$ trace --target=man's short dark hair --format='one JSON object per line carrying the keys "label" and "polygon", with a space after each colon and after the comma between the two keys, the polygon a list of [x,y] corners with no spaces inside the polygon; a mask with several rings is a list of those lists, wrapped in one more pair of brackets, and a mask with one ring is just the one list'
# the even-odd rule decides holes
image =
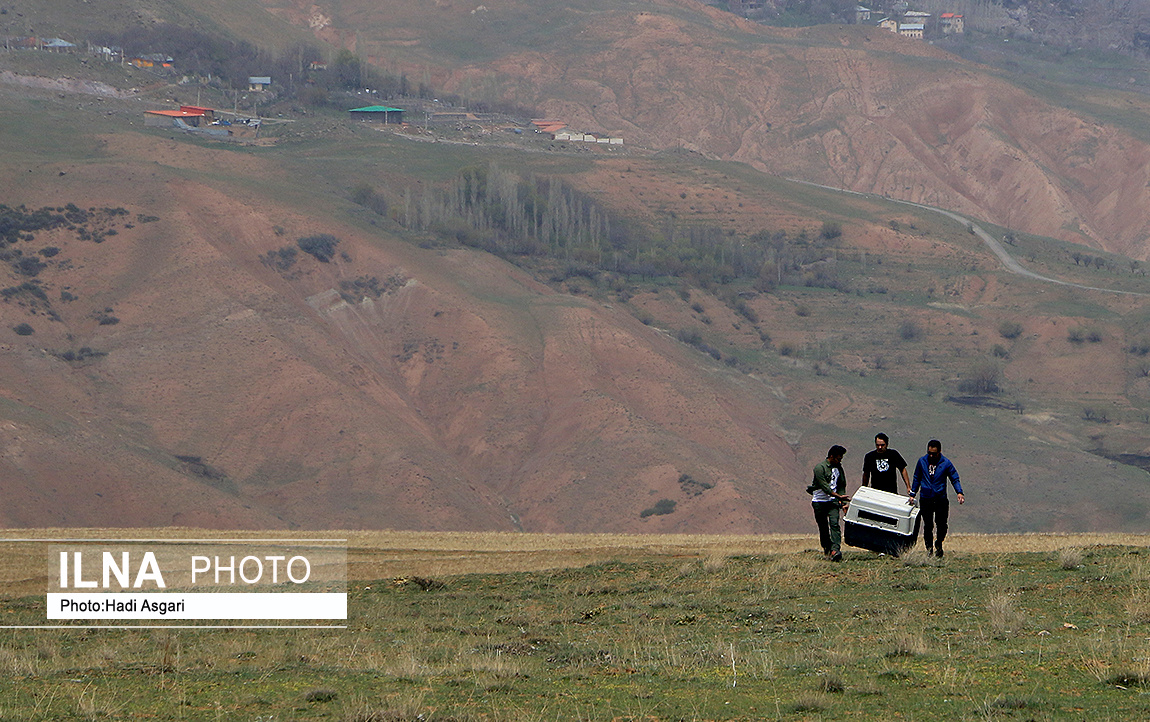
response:
{"label": "man's short dark hair", "polygon": [[840,445],[833,445],[828,452],[828,458],[835,456],[842,456],[846,454],[847,449]]}
{"label": "man's short dark hair", "polygon": [[879,432],[881,433],[876,434],[875,439],[880,440],[889,444],[889,437],[885,433]]}
{"label": "man's short dark hair", "polygon": [[938,449],[941,453],[942,446],[941,442],[936,439],[932,439],[928,442],[927,449],[933,448]]}

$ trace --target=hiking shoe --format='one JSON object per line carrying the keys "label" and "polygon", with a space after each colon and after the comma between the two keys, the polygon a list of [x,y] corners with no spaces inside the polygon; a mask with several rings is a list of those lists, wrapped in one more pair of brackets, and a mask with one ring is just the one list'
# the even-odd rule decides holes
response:
{"label": "hiking shoe", "polygon": [[928,557],[933,557],[934,555],[934,550],[930,547],[928,545],[927,550]]}
{"label": "hiking shoe", "polygon": [[935,552],[935,556],[939,558],[943,558],[944,554],[943,548],[940,546],[936,548]]}
{"label": "hiking shoe", "polygon": [[833,562],[841,562],[843,558],[840,551],[834,551],[830,556],[830,560]]}

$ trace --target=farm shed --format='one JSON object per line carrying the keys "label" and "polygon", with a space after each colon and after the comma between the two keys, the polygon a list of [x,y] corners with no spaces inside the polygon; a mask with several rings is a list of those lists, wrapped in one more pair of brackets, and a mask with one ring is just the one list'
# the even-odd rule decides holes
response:
{"label": "farm shed", "polygon": [[183,109],[177,110],[146,110],[144,116],[145,126],[154,127],[178,127],[177,120],[189,126],[198,127],[205,122],[205,114],[202,109],[188,110]]}
{"label": "farm shed", "polygon": [[75,44],[60,38],[51,38],[43,43],[42,49],[55,52],[73,52],[77,46]]}
{"label": "farm shed", "polygon": [[403,123],[403,117],[404,109],[377,105],[348,110],[352,118],[367,121],[379,121],[385,123],[393,122],[398,123]]}

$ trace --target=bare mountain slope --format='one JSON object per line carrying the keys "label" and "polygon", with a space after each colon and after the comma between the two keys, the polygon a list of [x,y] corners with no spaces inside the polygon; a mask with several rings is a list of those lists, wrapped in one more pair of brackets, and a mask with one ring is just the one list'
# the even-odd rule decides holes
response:
{"label": "bare mountain slope", "polygon": [[1088,99],[1110,122],[1061,107],[986,70],[923,44],[874,28],[827,26],[798,31],[762,27],[686,0],[660,0],[648,3],[598,1],[578,10],[553,3],[506,2],[481,9],[466,1],[318,4],[263,0],[277,14],[300,23],[322,10],[316,34],[352,47],[379,65],[420,73],[464,95],[512,98],[580,128],[621,133],[630,141],[659,148],[685,146],[720,157],[745,161],[765,171],[956,209],[1028,231],[1081,242],[1144,259],[1150,256],[1145,240],[1150,234],[1150,154],[1145,133],[1134,133],[1150,104],[1137,95]]}
{"label": "bare mountain slope", "polygon": [[[768,390],[736,373],[699,367],[694,352],[621,311],[553,292],[503,262],[476,251],[427,251],[338,221],[269,160],[223,148],[203,148],[130,132],[104,136],[95,159],[26,164],[8,157],[1,181],[26,205],[125,206],[131,215],[156,215],[96,244],[64,229],[38,235],[34,244],[60,248],[39,276],[59,321],[34,304],[3,303],[2,393],[4,525],[115,525],[292,526],[316,528],[523,529],[538,531],[789,531],[807,526],[795,518],[802,497],[780,493],[801,478],[792,449],[771,429],[762,411],[775,401]],[[301,252],[286,269],[260,259],[319,232],[341,239],[329,264]],[[643,520],[639,513],[663,497],[681,500],[676,514]],[[712,488],[699,495],[683,495],[682,474]],[[66,361],[63,350],[93,348],[97,356]],[[11,331],[22,320],[36,328],[29,337]],[[21,282],[6,266],[6,287]],[[76,300],[56,300],[64,289]]]}

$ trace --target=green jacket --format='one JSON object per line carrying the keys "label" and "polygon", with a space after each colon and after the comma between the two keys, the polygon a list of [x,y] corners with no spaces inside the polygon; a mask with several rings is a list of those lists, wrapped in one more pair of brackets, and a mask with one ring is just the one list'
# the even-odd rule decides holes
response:
{"label": "green jacket", "polygon": [[[824,460],[813,468],[812,492],[819,498],[819,490],[827,496],[833,498],[835,494],[842,494],[845,489],[845,474],[840,464],[833,464],[828,460]],[[837,469],[837,485],[832,485]],[[816,498],[816,501],[827,500]]]}

